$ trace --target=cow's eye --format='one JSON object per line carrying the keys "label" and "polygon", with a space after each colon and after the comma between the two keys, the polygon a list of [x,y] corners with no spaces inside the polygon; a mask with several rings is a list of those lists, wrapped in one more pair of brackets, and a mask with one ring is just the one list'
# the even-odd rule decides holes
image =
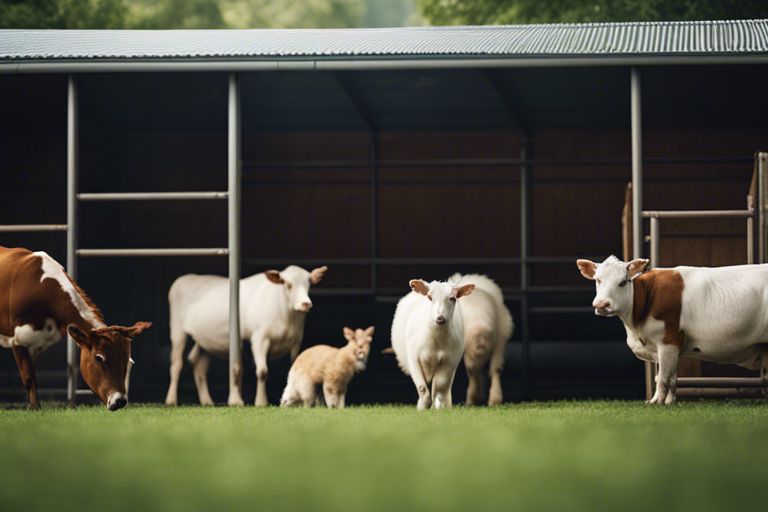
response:
{"label": "cow's eye", "polygon": [[432,301],[432,297],[431,294],[427,294],[427,298],[431,301]]}
{"label": "cow's eye", "polygon": [[293,289],[292,288],[292,284],[287,282],[286,283],[286,288],[289,290]]}
{"label": "cow's eye", "polygon": [[455,303],[456,301],[456,297],[450,297],[450,301]]}
{"label": "cow's eye", "polygon": [[101,354],[97,353],[95,356],[95,358],[98,362],[103,363],[105,363],[106,362],[105,357]]}
{"label": "cow's eye", "polygon": [[603,282],[599,279],[596,279],[597,284],[601,284]]}

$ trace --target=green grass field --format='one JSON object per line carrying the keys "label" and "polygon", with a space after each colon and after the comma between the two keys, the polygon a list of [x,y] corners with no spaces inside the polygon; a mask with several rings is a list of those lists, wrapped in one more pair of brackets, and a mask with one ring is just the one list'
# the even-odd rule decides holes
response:
{"label": "green grass field", "polygon": [[554,402],[419,413],[412,407],[352,407],[345,410],[226,408],[136,406],[111,414],[102,407],[58,408],[49,404],[40,412],[10,409],[0,410],[0,510],[128,510],[132,511],[249,510],[471,510],[731,510],[764,509],[768,486],[768,402],[711,402],[681,403],[669,408],[651,407],[639,402]]}

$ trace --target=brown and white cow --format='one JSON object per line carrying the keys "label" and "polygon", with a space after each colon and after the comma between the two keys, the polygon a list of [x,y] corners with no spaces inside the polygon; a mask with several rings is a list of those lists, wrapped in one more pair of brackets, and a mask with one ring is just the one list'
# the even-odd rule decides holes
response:
{"label": "brown and white cow", "polygon": [[99,310],[79,287],[66,273],[60,264],[44,252],[32,252],[26,249],[0,247],[0,346],[12,349],[23,385],[28,392],[29,408],[39,408],[34,367],[34,363],[38,355],[60,340],[68,333],[80,347],[80,370],[85,382],[110,410],[118,410],[127,404],[126,390],[127,376],[131,360],[131,339],[152,325],[148,322],[138,322],[131,327],[107,326]]}
{"label": "brown and white cow", "polygon": [[641,258],[626,263],[612,256],[600,264],[579,258],[577,265],[583,276],[596,282],[596,295],[592,305],[599,316],[618,316],[624,324],[627,334],[627,343],[638,358],[659,363],[659,372],[656,391],[649,403],[671,404],[675,401],[678,357],[688,357],[711,362],[736,364],[751,369],[761,369],[762,379],[768,379],[768,265],[747,265],[711,268],[686,266],[645,271],[649,261]]}

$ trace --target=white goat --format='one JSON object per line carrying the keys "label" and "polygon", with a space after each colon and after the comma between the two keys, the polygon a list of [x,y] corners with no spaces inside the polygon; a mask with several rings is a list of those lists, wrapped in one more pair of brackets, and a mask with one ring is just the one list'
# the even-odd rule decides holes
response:
{"label": "white goat", "polygon": [[514,326],[511,314],[505,306],[501,289],[493,280],[484,275],[475,274],[463,275],[456,273],[448,281],[456,287],[468,283],[473,283],[475,288],[472,294],[461,302],[460,307],[464,325],[465,339],[464,361],[468,376],[467,405],[474,405],[482,402],[483,392],[483,371],[490,360],[489,371],[491,382],[488,405],[497,405],[503,402],[503,394],[501,383],[501,375],[507,343],[513,332]]}
{"label": "white goat", "polygon": [[411,292],[402,298],[398,303],[393,321],[391,343],[401,369],[411,376],[419,396],[417,407],[420,411],[429,407],[440,408],[452,406],[451,389],[457,367],[464,349],[464,330],[461,312],[456,306],[457,299],[470,294],[474,288],[474,284],[467,283],[460,286],[455,286],[449,283],[435,281],[428,283],[420,279],[410,280]]}

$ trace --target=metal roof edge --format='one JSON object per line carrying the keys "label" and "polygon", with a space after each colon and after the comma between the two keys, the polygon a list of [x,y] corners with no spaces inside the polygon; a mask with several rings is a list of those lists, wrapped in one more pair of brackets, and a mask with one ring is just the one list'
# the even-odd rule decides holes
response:
{"label": "metal roof edge", "polygon": [[530,56],[496,57],[477,56],[455,57],[392,56],[341,58],[314,58],[288,57],[251,59],[159,59],[65,60],[44,62],[28,60],[12,60],[0,61],[0,74],[71,73],[154,72],[229,72],[310,70],[384,70],[452,68],[561,67],[628,66],[670,65],[713,65],[768,64],[768,53],[747,54],[654,55],[557,56]]}

